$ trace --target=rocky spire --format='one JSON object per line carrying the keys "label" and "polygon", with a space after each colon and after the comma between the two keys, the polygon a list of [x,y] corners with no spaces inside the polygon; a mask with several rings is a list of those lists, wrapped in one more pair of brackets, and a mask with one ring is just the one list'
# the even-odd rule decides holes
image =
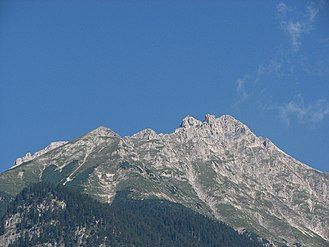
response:
{"label": "rocky spire", "polygon": [[217,120],[215,116],[215,115],[210,114],[206,114],[205,117],[204,122],[210,124],[210,125],[215,124],[216,124]]}
{"label": "rocky spire", "polygon": [[191,116],[187,116],[182,120],[181,127],[183,128],[187,128],[201,126],[202,124],[202,122],[198,120]]}

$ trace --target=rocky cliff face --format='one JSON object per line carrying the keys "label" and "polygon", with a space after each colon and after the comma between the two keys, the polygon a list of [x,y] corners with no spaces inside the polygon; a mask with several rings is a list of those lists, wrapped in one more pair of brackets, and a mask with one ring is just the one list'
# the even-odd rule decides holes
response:
{"label": "rocky cliff face", "polygon": [[48,151],[0,175],[0,188],[3,193],[14,195],[28,184],[40,181],[45,181],[75,187],[101,201],[110,203],[117,192],[128,188],[133,189],[135,198],[145,198],[156,197],[185,205],[205,215],[219,219],[241,231],[253,231],[277,244],[301,244],[305,246],[329,246],[329,201],[328,192],[329,180],[328,176],[301,163],[283,152],[268,139],[256,136],[249,128],[231,116],[225,115],[217,118],[207,114],[203,122],[189,116],[183,119],[180,127],[170,134],[159,134],[150,129],[143,130],[130,137],[121,137],[109,129],[101,127],[75,140]]}

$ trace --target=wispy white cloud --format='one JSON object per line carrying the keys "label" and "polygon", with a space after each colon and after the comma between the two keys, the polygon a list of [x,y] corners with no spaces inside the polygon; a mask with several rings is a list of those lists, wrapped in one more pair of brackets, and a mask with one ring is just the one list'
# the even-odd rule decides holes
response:
{"label": "wispy white cloud", "polygon": [[301,123],[309,123],[313,124],[321,121],[329,115],[329,102],[325,99],[320,99],[312,103],[306,104],[305,103],[302,95],[297,95],[289,102],[279,107],[279,113],[282,120],[289,126],[291,120],[295,118]]}
{"label": "wispy white cloud", "polygon": [[274,111],[288,126],[291,121],[296,121],[301,124],[309,123],[314,124],[319,122],[329,116],[329,101],[323,98],[306,104],[301,94],[295,96],[288,102],[274,102],[273,94],[270,90],[275,87],[277,81],[286,80],[289,84],[290,88],[294,88],[294,93],[298,92],[298,86],[301,82],[300,79],[300,71],[320,76],[324,76],[329,71],[326,61],[328,61],[321,58],[316,62],[314,58],[310,61],[302,49],[302,42],[305,35],[310,33],[315,27],[315,22],[323,5],[321,1],[313,2],[306,5],[302,10],[289,6],[283,2],[278,3],[274,11],[278,18],[280,28],[286,35],[289,42],[288,46],[283,42],[273,49],[272,55],[252,71],[237,79],[235,83],[238,99],[232,106],[238,110],[248,102],[248,105],[253,105],[267,111]]}
{"label": "wispy white cloud", "polygon": [[246,85],[246,77],[244,78],[239,78],[236,82],[236,89],[239,96],[239,102],[242,102],[249,98],[251,96],[249,92],[247,92]]}
{"label": "wispy white cloud", "polygon": [[256,72],[256,74],[255,83],[256,83],[260,80],[262,76],[273,73],[276,73],[280,71],[282,64],[282,62],[277,58],[271,58],[268,63],[261,64],[258,68]]}
{"label": "wispy white cloud", "polygon": [[313,28],[314,21],[318,14],[321,6],[321,1],[318,5],[312,2],[305,8],[307,9],[303,12],[298,12],[290,8],[284,3],[280,2],[277,6],[277,12],[280,20],[280,24],[282,29],[286,34],[291,42],[292,46],[294,52],[298,52],[302,43],[301,39],[303,35],[309,33]]}
{"label": "wispy white cloud", "polygon": [[307,17],[309,22],[313,22],[316,16],[318,15],[320,7],[323,5],[321,1],[317,7],[313,2],[308,6],[307,7]]}
{"label": "wispy white cloud", "polygon": [[302,33],[306,32],[305,28],[303,24],[297,21],[298,22],[289,21],[289,22],[285,23],[287,22],[282,23],[282,26],[284,30],[289,36],[291,40],[293,48],[293,49],[296,53],[298,51],[301,44],[300,37]]}
{"label": "wispy white cloud", "polygon": [[235,106],[246,101],[246,100],[251,99],[254,95],[260,96],[261,92],[259,90],[262,86],[258,87],[258,83],[265,77],[269,75],[274,73],[279,74],[281,73],[282,67],[288,60],[283,59],[284,56],[280,54],[280,55],[274,57],[268,61],[263,63],[264,64],[259,65],[255,72],[250,75],[245,74],[243,78],[238,78],[236,81],[236,91],[238,95],[238,101],[233,105]]}
{"label": "wispy white cloud", "polygon": [[285,3],[281,2],[277,5],[277,10],[279,15],[281,16],[285,16],[287,14],[288,8],[288,7]]}

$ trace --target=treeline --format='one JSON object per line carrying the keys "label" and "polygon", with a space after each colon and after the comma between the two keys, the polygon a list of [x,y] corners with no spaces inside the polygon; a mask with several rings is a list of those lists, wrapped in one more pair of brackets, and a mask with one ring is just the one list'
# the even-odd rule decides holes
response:
{"label": "treeline", "polygon": [[229,247],[233,246],[254,247],[264,245],[256,241],[252,241],[247,235],[237,233],[234,229],[221,222],[212,220],[181,205],[162,200],[151,199],[143,200],[137,200],[129,199],[129,191],[119,192],[111,205],[101,203],[85,195],[64,187],[57,187],[45,184],[37,184],[23,190],[10,204],[0,223],[0,235],[5,233],[5,220],[18,212],[21,221],[16,224],[17,239],[9,246],[29,246],[50,244],[56,246],[61,244],[67,246],[168,246],[214,246]]}

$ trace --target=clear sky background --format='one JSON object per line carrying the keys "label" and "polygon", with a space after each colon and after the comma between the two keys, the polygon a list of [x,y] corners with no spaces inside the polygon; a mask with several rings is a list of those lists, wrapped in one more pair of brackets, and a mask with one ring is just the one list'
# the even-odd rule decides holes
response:
{"label": "clear sky background", "polygon": [[267,137],[287,153],[307,164],[322,171],[329,171],[329,1],[230,1],[83,1],[28,1],[0,0],[0,171],[9,168],[17,157],[22,156],[27,152],[34,152],[57,140],[71,140],[101,125],[107,126],[122,136],[132,134],[148,126],[159,132],[171,132],[178,126],[185,115],[191,115],[203,120],[205,113],[232,115],[247,125],[258,135]]}

